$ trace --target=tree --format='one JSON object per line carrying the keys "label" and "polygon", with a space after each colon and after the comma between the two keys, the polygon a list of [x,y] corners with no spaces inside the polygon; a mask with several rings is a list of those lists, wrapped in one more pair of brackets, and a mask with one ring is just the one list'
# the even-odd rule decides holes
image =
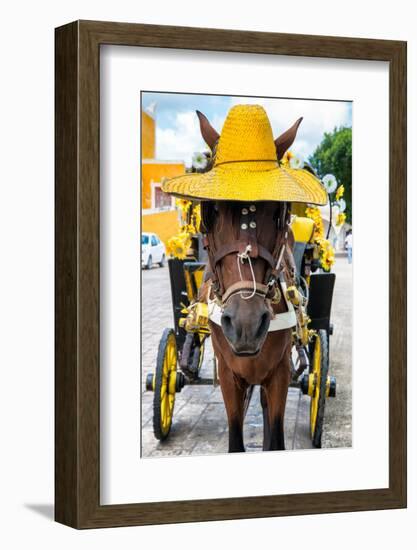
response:
{"label": "tree", "polygon": [[352,127],[335,128],[332,133],[325,133],[321,143],[310,157],[309,161],[321,179],[329,173],[335,176],[339,185],[343,184],[345,189],[344,196],[347,205],[346,210],[347,221],[351,223],[352,217]]}

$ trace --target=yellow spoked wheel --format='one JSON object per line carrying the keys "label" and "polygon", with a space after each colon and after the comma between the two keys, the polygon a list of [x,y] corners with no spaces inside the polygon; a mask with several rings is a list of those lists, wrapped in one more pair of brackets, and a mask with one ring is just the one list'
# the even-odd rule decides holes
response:
{"label": "yellow spoked wheel", "polygon": [[310,430],[313,446],[317,448],[321,448],[321,443],[323,427],[325,403],[326,397],[328,373],[329,368],[328,357],[328,339],[326,330],[319,330],[315,338],[312,361],[312,367],[309,375],[308,388],[308,393],[311,397],[310,408]]}
{"label": "yellow spoked wheel", "polygon": [[166,328],[159,343],[156,368],[154,378],[153,424],[155,437],[161,441],[167,438],[171,429],[175,400],[177,373],[177,348],[175,334],[172,329]]}

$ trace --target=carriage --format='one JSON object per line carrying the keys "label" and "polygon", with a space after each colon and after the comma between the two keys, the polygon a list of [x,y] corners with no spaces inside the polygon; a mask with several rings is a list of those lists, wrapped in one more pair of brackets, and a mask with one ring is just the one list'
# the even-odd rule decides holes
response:
{"label": "carriage", "polygon": [[[212,364],[212,377],[201,377],[206,339],[210,337],[208,305],[199,300],[198,291],[202,284],[207,258],[200,234],[194,234],[190,239],[191,245],[186,259],[172,258],[168,260],[171,290],[174,326],[164,330],[159,343],[155,370],[146,376],[146,389],[154,392],[153,417],[153,428],[155,437],[162,441],[168,438],[173,420],[175,395],[187,385],[218,385],[216,358]],[[320,268],[313,236],[313,220],[302,216],[294,216],[291,224],[294,237],[294,258],[296,266],[296,285],[287,289],[288,296],[296,311],[297,324],[293,331],[293,346],[291,356],[292,369],[290,386],[298,388],[302,394],[310,396],[310,433],[312,445],[317,448],[321,446],[326,398],[336,396],[336,379],[330,375],[330,340],[333,330],[330,320],[333,291],[336,275]],[[188,217],[193,212],[191,207]]]}
{"label": "carriage", "polygon": [[[259,384],[264,423],[264,450],[284,450],[284,417],[288,386],[295,386],[310,399],[310,433],[313,446],[321,447],[326,398],[336,395],[336,380],[329,375],[329,346],[332,329],[330,315],[335,276],[330,270],[334,257],[334,251],[324,232],[319,206],[331,205],[325,182],[320,180],[308,164],[296,162],[288,147],[294,142],[302,117],[275,140],[266,111],[259,105],[235,105],[229,111],[220,135],[204,115],[197,111],[202,137],[210,149],[208,165],[197,173],[189,173],[164,182],[161,189],[178,198],[183,217],[182,229],[172,248],[177,259],[169,259],[174,327],[164,331],[159,346],[155,372],[148,375],[145,386],[154,392],[154,434],[159,441],[168,438],[173,419],[175,395],[187,384],[220,384],[228,418],[229,430],[229,452],[244,451],[243,422],[254,386]],[[208,380],[201,376],[205,344],[208,337],[212,340],[215,357],[212,377]]]}

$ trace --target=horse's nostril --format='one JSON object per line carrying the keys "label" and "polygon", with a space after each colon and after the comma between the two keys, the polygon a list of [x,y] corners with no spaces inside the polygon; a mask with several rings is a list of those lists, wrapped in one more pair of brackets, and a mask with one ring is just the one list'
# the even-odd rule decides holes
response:
{"label": "horse's nostril", "polygon": [[236,320],[234,316],[230,313],[224,312],[221,319],[221,323],[224,334],[230,339],[234,341],[239,339],[242,335],[242,327],[240,322]]}
{"label": "horse's nostril", "polygon": [[268,312],[266,312],[262,314],[258,328],[256,335],[257,338],[259,338],[264,335],[264,334],[268,328],[269,321],[270,317]]}
{"label": "horse's nostril", "polygon": [[225,328],[230,329],[232,326],[231,316],[229,315],[224,313],[222,317],[222,323],[224,327]]}

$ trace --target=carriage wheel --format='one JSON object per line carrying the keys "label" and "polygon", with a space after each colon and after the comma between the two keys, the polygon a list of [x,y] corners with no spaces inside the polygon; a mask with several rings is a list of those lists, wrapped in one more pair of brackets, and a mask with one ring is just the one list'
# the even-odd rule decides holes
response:
{"label": "carriage wheel", "polygon": [[311,395],[310,410],[310,429],[313,446],[317,448],[321,448],[321,443],[323,426],[326,395],[327,388],[326,387],[329,369],[328,356],[328,339],[326,330],[319,330],[315,340],[313,353],[312,370],[310,374],[311,382],[309,394]]}
{"label": "carriage wheel", "polygon": [[165,440],[168,436],[171,428],[175,399],[177,376],[177,350],[175,334],[172,329],[166,328],[159,343],[156,368],[154,378],[153,424],[154,432],[155,437],[160,440]]}

